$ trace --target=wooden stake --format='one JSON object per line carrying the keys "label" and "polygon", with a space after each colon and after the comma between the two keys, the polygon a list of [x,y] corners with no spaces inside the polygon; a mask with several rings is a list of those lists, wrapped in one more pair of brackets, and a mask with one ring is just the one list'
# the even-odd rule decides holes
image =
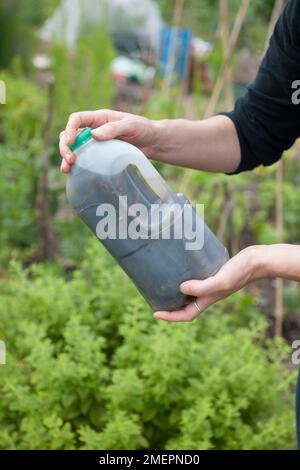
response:
{"label": "wooden stake", "polygon": [[284,8],[285,0],[275,0],[275,1],[270,21],[269,23],[267,35],[265,45],[265,51],[268,47],[268,44],[270,39],[272,35],[277,21]]}
{"label": "wooden stake", "polygon": [[[250,0],[242,0],[242,2],[236,17],[232,31],[230,35],[229,42],[219,76],[219,77],[216,83],[207,108],[204,114],[204,119],[208,118],[215,112],[218,101],[223,87],[226,74],[235,48],[247,13],[250,2]],[[183,176],[182,181],[182,191],[184,194],[189,187],[191,183],[193,172],[193,170],[186,170]]]}
{"label": "wooden stake", "polygon": [[42,167],[38,185],[38,193],[36,205],[37,206],[38,230],[38,248],[35,261],[41,261],[50,260],[54,258],[55,249],[57,244],[57,240],[51,224],[51,220],[49,208],[49,196],[48,183],[50,167],[50,155],[51,131],[51,127],[53,119],[54,91],[54,82],[52,81],[52,77],[49,77],[48,90],[48,103],[44,135],[44,147],[41,155]]}
{"label": "wooden stake", "polygon": [[248,9],[251,0],[242,0],[242,2],[236,17],[232,32],[230,34],[228,46],[217,82],[216,83],[211,97],[208,106],[204,115],[204,118],[208,118],[215,112],[216,108],[222,89],[224,85],[225,78],[232,58],[233,53],[238,41],[242,26],[244,22]]}
{"label": "wooden stake", "polygon": [[[219,0],[220,23],[221,27],[221,34],[223,50],[223,61],[228,53],[229,39],[230,15],[229,0]],[[232,70],[229,64],[227,70],[223,73],[225,73],[224,85],[225,91],[225,107],[228,112],[232,108],[234,99],[233,97],[232,80]]]}
{"label": "wooden stake", "polygon": [[[280,159],[276,169],[276,214],[275,218],[277,239],[278,243],[283,241],[283,161]],[[275,280],[275,308],[274,312],[275,318],[275,336],[282,336],[284,315],[283,294],[283,280],[278,278]],[[265,48],[268,47],[269,40],[274,30],[275,25],[284,7],[285,1],[283,0],[275,0],[273,11],[271,17],[266,40]]]}
{"label": "wooden stake", "polygon": [[[282,160],[277,164],[276,173],[276,214],[275,218],[276,228],[277,242],[282,242],[283,238],[283,162]],[[283,294],[283,281],[280,277],[275,280],[275,336],[282,336],[282,326],[284,317]]]}
{"label": "wooden stake", "polygon": [[178,28],[181,28],[183,24],[184,14],[184,10],[185,0],[175,0],[174,3],[173,23],[174,26]]}

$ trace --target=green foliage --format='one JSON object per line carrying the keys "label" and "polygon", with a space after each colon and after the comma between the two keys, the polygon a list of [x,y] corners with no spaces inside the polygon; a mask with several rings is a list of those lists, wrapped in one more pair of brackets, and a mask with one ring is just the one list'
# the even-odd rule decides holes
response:
{"label": "green foliage", "polygon": [[110,106],[114,91],[113,83],[110,69],[110,65],[115,53],[111,40],[108,35],[105,25],[99,26],[92,28],[80,37],[76,50],[71,52],[62,44],[53,44],[51,51],[52,69],[55,79],[55,98],[54,102],[55,114],[54,132],[56,133],[64,128],[69,114],[78,110],[106,108]]}
{"label": "green foliage", "polygon": [[[43,150],[45,126],[48,102],[47,91],[43,86],[26,77],[20,61],[15,61],[13,70],[0,72],[0,79],[6,83],[7,105],[1,106],[0,139],[4,145],[0,145],[0,214],[2,222],[0,226],[0,239],[1,243],[0,266],[6,267],[10,250],[14,250],[14,256],[23,259],[34,253],[36,242],[36,206],[38,179],[41,172],[41,155]],[[77,51],[71,53],[64,45],[54,44],[51,51],[52,69],[54,80],[54,114],[51,126],[51,141],[49,150],[53,166],[50,170],[49,192],[50,212],[54,215],[59,208],[65,189],[65,177],[59,173],[60,156],[58,150],[58,134],[64,128],[70,112],[90,108],[110,107],[114,89],[109,65],[115,53],[105,27],[93,29],[79,40]],[[62,224],[61,218],[54,222],[61,241],[61,252],[65,257],[75,259],[82,256],[81,246],[85,239],[85,232],[78,228],[79,222],[71,217],[65,217]]]}
{"label": "green foliage", "polygon": [[[182,22],[185,27],[190,27],[194,34],[207,39],[214,43],[217,35],[220,31],[219,24],[219,0],[190,0],[185,2]],[[249,7],[245,24],[240,40],[241,47],[247,46],[251,49],[262,49],[264,42],[268,24],[270,20],[271,15],[274,4],[274,0],[252,0]],[[170,0],[157,0],[161,10],[164,19],[168,24],[172,24],[174,17],[174,1]],[[240,0],[230,0],[229,4],[230,18],[230,29],[231,29],[241,4]]]}
{"label": "green foliage", "polygon": [[264,320],[249,295],[239,294],[219,306],[213,306],[210,311],[191,324],[167,324],[154,320],[149,309],[124,274],[101,249],[96,241],[89,247],[86,259],[79,270],[68,280],[51,265],[34,266],[25,274],[16,263],[11,266],[11,278],[0,285],[1,302],[0,307],[1,324],[0,337],[7,342],[7,365],[1,368],[0,394],[0,449],[133,449],[150,448],[173,449],[285,449],[294,447],[293,389],[296,375],[283,365],[290,352],[283,341],[263,343]]}
{"label": "green foliage", "polygon": [[28,250],[35,238],[36,222],[32,199],[34,178],[36,174],[36,170],[32,165],[29,152],[24,152],[0,146],[0,217],[1,221],[0,228],[0,243],[1,247],[0,258],[0,265],[7,265],[10,254],[10,248],[13,247],[15,254],[21,255],[22,250],[24,256],[30,254]]}
{"label": "green foliage", "polygon": [[0,230],[0,241],[1,245],[0,264],[5,266],[9,257],[9,252],[12,248],[17,255],[27,257],[36,238],[36,215],[34,206],[38,176],[41,164],[40,157],[43,145],[42,141],[43,125],[41,118],[45,113],[45,94],[41,88],[17,72],[13,74],[5,72],[0,73],[0,79],[5,81],[7,93],[7,104],[1,107],[0,136],[3,143],[0,147],[0,215],[1,219]]}
{"label": "green foliage", "polygon": [[149,119],[172,119],[176,118],[182,114],[183,110],[182,103],[179,102],[178,97],[178,89],[174,88],[167,93],[159,92],[154,93],[148,103],[147,107],[146,114]]}
{"label": "green foliage", "polygon": [[[37,140],[40,145],[43,130],[43,120],[40,118],[45,115],[46,105],[46,96],[44,91],[35,83],[31,80],[25,77],[22,68],[19,64],[15,64],[15,69],[13,73],[1,72],[0,79],[4,81],[6,85],[7,103],[1,107],[1,136],[5,143],[16,149],[35,144],[37,146]],[[41,150],[39,146],[36,153]]]}
{"label": "green foliage", "polygon": [[300,295],[298,283],[291,283],[285,286],[284,287],[284,303],[287,313],[291,315],[297,315],[300,302]]}
{"label": "green foliage", "polygon": [[0,24],[1,38],[0,61],[0,68],[9,66],[15,55],[22,57],[23,64],[29,66],[29,62],[32,53],[37,43],[36,30],[45,20],[59,2],[59,0],[28,0],[24,1],[14,0],[0,0]]}

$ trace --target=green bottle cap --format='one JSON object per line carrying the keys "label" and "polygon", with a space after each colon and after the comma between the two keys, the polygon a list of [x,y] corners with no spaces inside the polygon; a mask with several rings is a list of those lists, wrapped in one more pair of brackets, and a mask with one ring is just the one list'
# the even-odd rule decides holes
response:
{"label": "green bottle cap", "polygon": [[73,151],[80,147],[82,145],[89,141],[91,138],[92,140],[92,129],[90,128],[86,128],[77,136],[75,141],[70,147],[71,150]]}

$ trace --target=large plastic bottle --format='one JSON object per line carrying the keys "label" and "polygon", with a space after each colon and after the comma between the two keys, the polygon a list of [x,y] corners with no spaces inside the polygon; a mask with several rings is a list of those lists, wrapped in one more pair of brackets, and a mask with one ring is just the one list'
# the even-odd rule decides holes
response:
{"label": "large plastic bottle", "polygon": [[[104,211],[109,205],[115,209],[118,227],[123,226],[123,232],[116,231],[116,236],[100,237],[103,244],[125,271],[154,310],[173,310],[184,306],[192,300],[181,293],[179,287],[182,282],[193,279],[204,279],[215,274],[228,259],[227,250],[217,239],[182,194],[174,194],[154,167],[141,151],[131,144],[118,140],[99,142],[92,138],[91,129],[85,129],[79,135],[71,148],[77,157],[67,181],[67,197],[76,212],[99,239],[99,223],[108,212]],[[147,220],[136,212],[135,216],[126,214],[127,209],[134,204],[143,204],[148,215]],[[143,237],[139,238],[130,229],[132,221],[139,222]],[[155,218],[151,212],[154,207],[156,211],[162,210],[162,215]],[[124,235],[124,221],[128,230]],[[174,231],[181,227],[182,234]],[[187,225],[184,220],[189,220]]]}

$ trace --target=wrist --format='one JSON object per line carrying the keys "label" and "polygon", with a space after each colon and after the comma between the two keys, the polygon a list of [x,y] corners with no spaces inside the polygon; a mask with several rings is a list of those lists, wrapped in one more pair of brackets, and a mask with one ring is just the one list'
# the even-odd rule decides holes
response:
{"label": "wrist", "polygon": [[249,274],[251,281],[269,277],[272,277],[272,269],[271,264],[272,258],[270,255],[270,247],[266,245],[253,245],[245,249],[248,255]]}
{"label": "wrist", "polygon": [[157,160],[160,160],[163,153],[164,153],[166,146],[166,137],[168,125],[169,120],[150,120],[151,132],[151,144],[149,150],[149,158]]}
{"label": "wrist", "polygon": [[274,244],[272,245],[260,245],[249,247],[253,249],[252,253],[253,279],[284,277],[288,271],[288,269],[285,265],[284,261],[288,259],[287,253],[283,253],[283,248],[287,246],[282,244]]}
{"label": "wrist", "polygon": [[281,243],[266,246],[264,251],[262,255],[263,257],[263,261],[265,277],[274,278],[278,277],[280,278],[294,280],[299,281],[300,279],[299,269],[300,263],[300,247],[295,245]]}

